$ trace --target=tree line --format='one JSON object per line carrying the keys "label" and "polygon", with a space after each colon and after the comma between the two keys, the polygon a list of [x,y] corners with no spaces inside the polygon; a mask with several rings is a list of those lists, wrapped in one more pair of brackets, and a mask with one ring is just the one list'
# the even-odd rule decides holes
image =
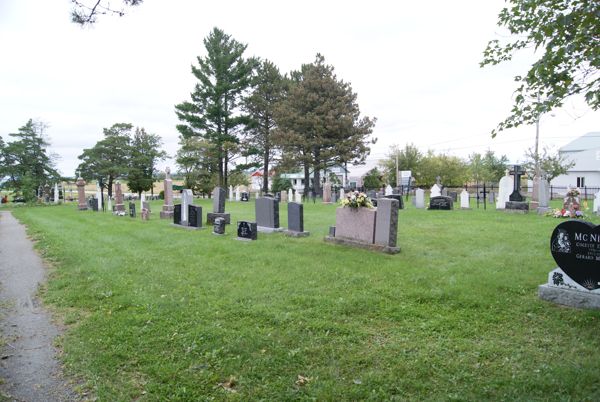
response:
{"label": "tree line", "polygon": [[[394,186],[397,182],[397,171],[411,171],[414,186],[430,186],[437,182],[438,176],[443,185],[451,187],[461,187],[467,184],[497,184],[501,177],[505,175],[507,169],[511,168],[508,158],[504,155],[498,156],[491,150],[482,153],[473,153],[466,159],[442,153],[436,154],[432,151],[422,152],[413,143],[403,146],[393,145],[385,159],[380,160],[378,166],[365,174],[363,184],[367,189],[377,189],[388,184]],[[527,149],[524,155],[524,160],[521,164],[525,169],[529,178],[533,178],[537,161],[544,176],[549,181],[561,174],[565,174],[575,164],[556,152],[551,152],[547,149],[536,155],[533,149]]]}
{"label": "tree line", "polygon": [[207,55],[197,57],[197,65],[192,65],[191,70],[197,81],[189,100],[175,105],[175,111],[181,123],[176,127],[180,134],[180,146],[175,160],[184,174],[186,186],[203,193],[217,185],[226,187],[238,178],[241,172],[254,168],[261,168],[263,177],[262,190],[267,192],[270,173],[274,168],[279,171],[299,170],[304,173],[304,192],[308,193],[312,176],[312,192],[321,193],[321,171],[331,166],[363,162],[370,151],[369,145],[375,141],[371,136],[375,122],[375,118],[361,117],[356,94],[349,83],[336,77],[333,66],[326,64],[324,56],[317,54],[314,61],[286,74],[282,74],[273,62],[243,55],[248,45],[239,42],[218,28],[214,28],[203,42]]}

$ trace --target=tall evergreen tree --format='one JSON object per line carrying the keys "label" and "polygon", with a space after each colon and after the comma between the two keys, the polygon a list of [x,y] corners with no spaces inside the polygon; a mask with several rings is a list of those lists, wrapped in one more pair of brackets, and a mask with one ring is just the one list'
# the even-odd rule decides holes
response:
{"label": "tall evergreen tree", "polygon": [[246,133],[246,141],[247,149],[251,149],[261,160],[263,171],[263,180],[262,191],[268,192],[269,167],[275,152],[275,145],[273,139],[273,135],[276,125],[274,114],[277,103],[284,97],[285,91],[285,78],[280,74],[279,69],[271,62],[266,60],[261,63],[257,69],[257,74],[254,89],[251,95],[245,99],[243,107],[248,114],[249,120]]}
{"label": "tall evergreen tree", "polygon": [[198,66],[192,66],[192,73],[199,80],[191,94],[191,101],[186,101],[175,106],[177,116],[183,122],[176,127],[183,138],[199,137],[209,142],[215,146],[218,172],[218,181],[221,186],[227,186],[227,173],[229,161],[239,141],[238,133],[241,127],[247,120],[238,110],[243,96],[251,84],[253,71],[256,64],[254,59],[244,59],[243,54],[248,46],[238,42],[218,28],[214,28],[212,32],[203,40],[207,53],[205,57],[197,56]]}
{"label": "tall evergreen tree", "polygon": [[375,120],[367,117],[360,118],[360,111],[350,84],[336,78],[333,66],[327,65],[323,56],[318,53],[313,64],[303,65],[300,71],[292,73],[292,85],[286,97],[277,108],[277,123],[280,128],[279,143],[296,154],[300,163],[304,165],[305,179],[305,195],[308,189],[309,172],[312,167],[314,176],[313,185],[316,193],[320,195],[320,171],[335,164],[344,164],[348,162],[362,163],[370,151],[368,146]]}
{"label": "tall evergreen tree", "polygon": [[5,186],[12,188],[21,195],[28,201],[34,200],[36,194],[36,190],[43,186],[59,179],[60,175],[54,168],[54,163],[50,155],[47,154],[46,147],[50,144],[44,137],[43,132],[46,127],[45,123],[35,122],[31,118],[18,132],[9,134],[14,140],[8,143],[3,146],[4,174],[9,178]]}

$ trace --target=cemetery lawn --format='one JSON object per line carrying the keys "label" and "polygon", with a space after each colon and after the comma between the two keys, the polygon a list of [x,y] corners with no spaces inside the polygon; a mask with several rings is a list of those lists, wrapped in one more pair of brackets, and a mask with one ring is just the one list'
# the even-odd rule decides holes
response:
{"label": "cemetery lawn", "polygon": [[[236,220],[254,220],[254,203],[226,203],[233,220],[224,237],[212,235],[211,227],[197,232],[179,229],[158,218],[161,202],[153,202],[151,221],[76,210],[76,206],[14,207],[14,215],[26,225],[42,254],[52,267],[49,282],[41,292],[44,301],[62,317],[67,329],[60,341],[67,373],[82,381],[83,390],[102,401],[291,400],[600,400],[600,311],[584,311],[558,306],[537,299],[537,288],[555,266],[549,250],[550,233],[560,220],[534,215],[518,215],[482,209],[445,211],[416,210],[408,201],[408,209],[400,211],[398,244],[402,253],[390,255],[326,243],[322,240],[335,220],[335,205],[305,204],[305,230],[312,232],[309,238],[289,238],[279,234],[260,234],[257,242],[234,241]],[[201,199],[205,220],[212,202]],[[281,205],[282,226],[286,226],[286,204]]]}

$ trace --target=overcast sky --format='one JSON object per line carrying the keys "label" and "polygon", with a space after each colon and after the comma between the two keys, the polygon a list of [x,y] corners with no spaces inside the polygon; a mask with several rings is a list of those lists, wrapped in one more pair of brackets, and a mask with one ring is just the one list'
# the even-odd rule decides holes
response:
{"label": "overcast sky", "polygon": [[[178,147],[177,121],[173,105],[189,99],[195,80],[191,73],[191,66],[199,55],[205,55],[203,40],[215,25],[248,46],[246,54],[272,60],[284,73],[313,61],[317,52],[324,55],[327,63],[334,66],[338,77],[352,84],[363,115],[378,118],[373,135],[379,139],[367,161],[369,167],[385,156],[391,145],[413,143],[423,151],[430,149],[463,157],[489,149],[508,156],[513,163],[522,160],[525,149],[534,145],[535,127],[529,126],[502,133],[492,140],[489,133],[510,110],[514,88],[513,76],[524,73],[532,59],[525,55],[506,65],[480,68],[479,63],[488,40],[503,37],[504,31],[495,24],[504,0],[426,1],[401,2],[395,1],[239,1],[147,0],[122,18],[102,17],[94,27],[83,29],[69,21],[71,2],[67,0],[0,0],[0,135],[6,140],[32,117],[50,124],[46,133],[51,143],[50,151],[59,155],[58,168],[65,175],[73,175],[83,149],[91,147],[103,137],[102,129],[115,123],[128,122],[161,136],[167,153],[174,155]],[[574,99],[552,115],[543,115],[540,125],[540,145],[556,148],[590,131],[600,131],[600,113],[589,110],[581,100]],[[174,165],[174,161],[167,161],[159,166]]]}

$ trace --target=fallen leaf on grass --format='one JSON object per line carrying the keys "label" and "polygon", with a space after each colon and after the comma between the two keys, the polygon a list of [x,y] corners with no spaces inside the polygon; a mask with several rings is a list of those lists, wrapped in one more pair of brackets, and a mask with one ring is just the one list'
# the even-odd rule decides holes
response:
{"label": "fallen leaf on grass", "polygon": [[225,382],[217,384],[224,389],[229,392],[233,392],[233,393],[237,392],[234,388],[236,385],[236,378],[233,376],[232,376]]}
{"label": "fallen leaf on grass", "polygon": [[298,378],[295,383],[296,385],[301,386],[307,385],[312,379],[313,378],[302,376],[303,375],[298,375]]}

